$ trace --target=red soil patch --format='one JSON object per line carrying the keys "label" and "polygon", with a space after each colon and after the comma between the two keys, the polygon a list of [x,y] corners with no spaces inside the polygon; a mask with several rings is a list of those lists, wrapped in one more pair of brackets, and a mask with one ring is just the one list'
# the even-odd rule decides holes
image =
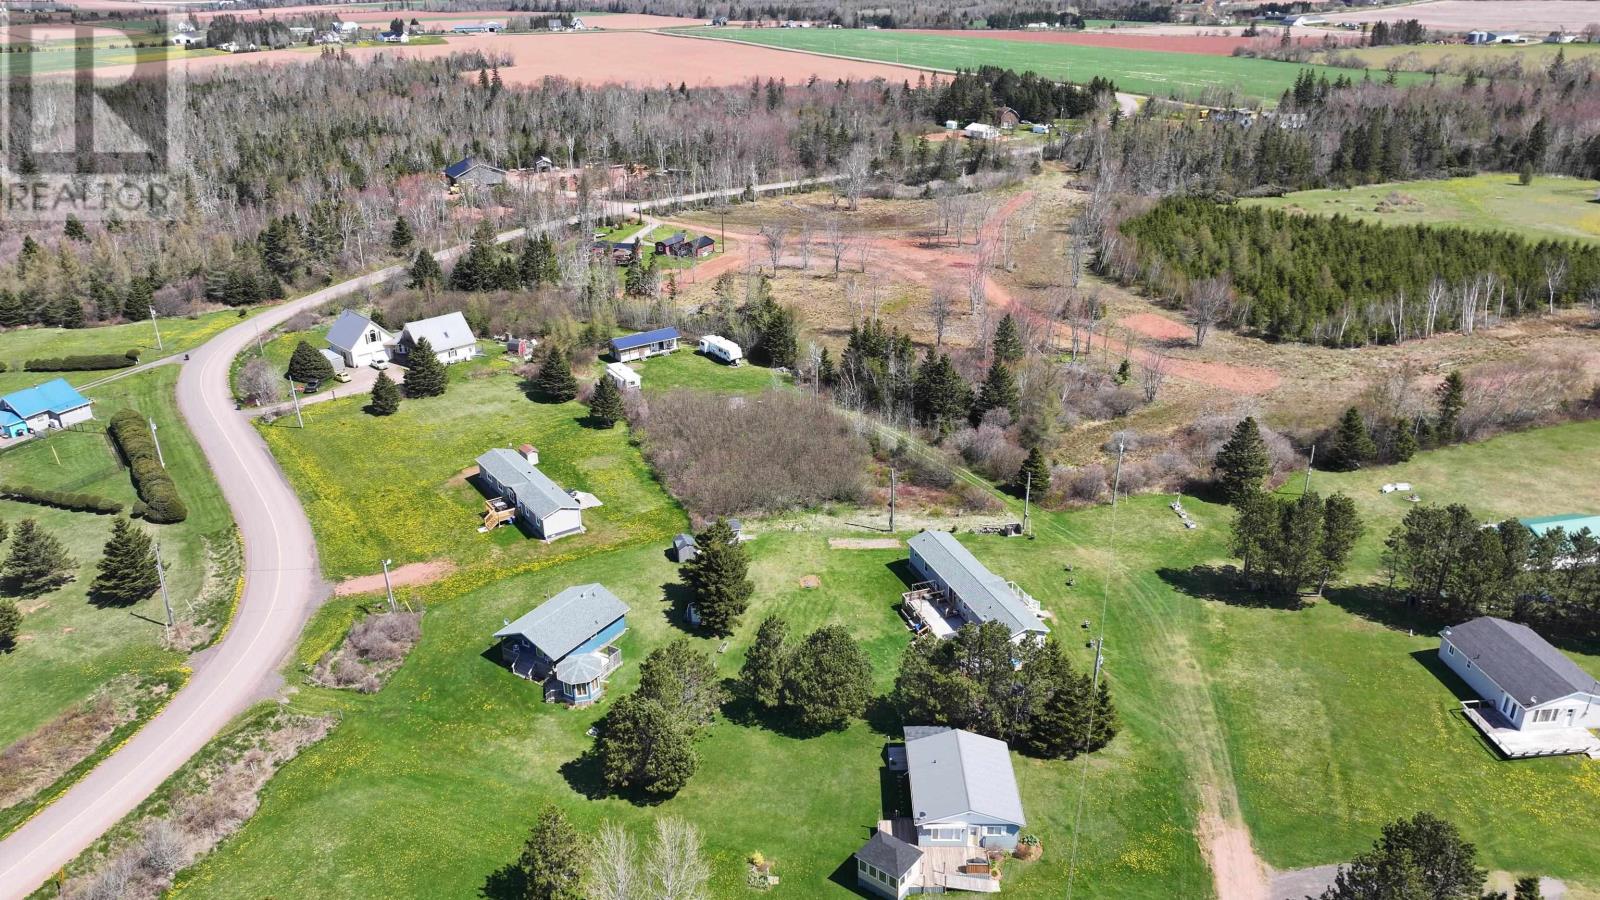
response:
{"label": "red soil patch", "polygon": [[1117,324],[1149,338],[1165,341],[1187,340],[1194,336],[1191,328],[1183,324],[1153,313],[1137,313],[1118,320]]}
{"label": "red soil patch", "polygon": [[[439,580],[455,570],[455,564],[448,560],[435,560],[427,562],[408,564],[390,570],[389,576],[391,584],[395,587],[421,585]],[[338,596],[346,596],[382,592],[385,588],[384,575],[380,573],[347,579],[336,586],[334,592]]]}

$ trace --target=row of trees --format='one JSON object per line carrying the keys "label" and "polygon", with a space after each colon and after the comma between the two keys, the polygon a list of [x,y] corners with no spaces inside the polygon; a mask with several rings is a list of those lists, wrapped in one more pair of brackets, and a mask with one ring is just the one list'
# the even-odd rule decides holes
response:
{"label": "row of trees", "polygon": [[[151,597],[160,585],[152,540],[148,533],[124,517],[113,521],[112,532],[104,548],[89,595],[98,604],[129,605]],[[71,579],[79,562],[68,554],[60,539],[40,528],[35,520],[25,519],[12,528],[0,522],[0,543],[10,538],[10,548],[0,569],[0,577],[7,592],[16,596],[35,597],[55,589]],[[8,597],[0,600],[0,650],[8,650],[15,646],[22,620],[22,613],[15,600]]]}
{"label": "row of trees", "polygon": [[1084,116],[1110,100],[1116,88],[1112,82],[1099,76],[1082,85],[1052,80],[1031,72],[1021,73],[996,66],[982,66],[974,71],[960,71],[940,89],[930,111],[934,121],[954,120],[962,124],[975,121],[994,124],[995,110],[1003,106],[1013,108],[1021,119],[1048,123],[1058,118],[1076,118]]}
{"label": "row of trees", "polygon": [[504,880],[496,880],[496,889],[483,893],[512,900],[629,900],[646,896],[662,900],[703,900],[710,873],[698,829],[676,817],[656,818],[651,842],[641,850],[630,833],[614,822],[605,821],[591,838],[581,834],[560,807],[550,804],[541,809],[518,859],[499,874]]}

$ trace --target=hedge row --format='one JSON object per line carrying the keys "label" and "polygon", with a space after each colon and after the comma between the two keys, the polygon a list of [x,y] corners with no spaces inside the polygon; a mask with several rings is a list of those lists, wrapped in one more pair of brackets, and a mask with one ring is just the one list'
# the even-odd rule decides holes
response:
{"label": "hedge row", "polygon": [[138,363],[140,353],[139,349],[132,349],[123,354],[97,354],[79,355],[55,358],[32,359],[25,362],[24,367],[25,371],[43,372],[105,370],[131,367]]}
{"label": "hedge row", "polygon": [[81,511],[102,514],[115,514],[122,512],[123,506],[120,502],[99,495],[52,490],[13,485],[0,485],[0,497],[13,500],[74,511]]}
{"label": "hedge row", "polygon": [[149,430],[147,420],[136,409],[122,409],[111,417],[109,431],[130,467],[135,488],[144,506],[143,515],[148,521],[159,523],[173,523],[183,521],[187,515],[187,511],[169,474],[160,463],[154,439]]}

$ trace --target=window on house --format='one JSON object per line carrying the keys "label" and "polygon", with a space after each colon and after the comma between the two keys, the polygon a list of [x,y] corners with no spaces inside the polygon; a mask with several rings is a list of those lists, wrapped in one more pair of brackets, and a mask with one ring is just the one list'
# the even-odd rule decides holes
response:
{"label": "window on house", "polygon": [[1452,643],[1446,645],[1448,655],[1455,655],[1456,651]]}
{"label": "window on house", "polygon": [[1006,834],[1007,830],[1005,826],[993,825],[984,825],[981,832],[985,836],[1001,836]]}
{"label": "window on house", "polygon": [[960,840],[964,837],[965,829],[961,827],[934,827],[929,829],[929,838],[936,841],[953,841]]}

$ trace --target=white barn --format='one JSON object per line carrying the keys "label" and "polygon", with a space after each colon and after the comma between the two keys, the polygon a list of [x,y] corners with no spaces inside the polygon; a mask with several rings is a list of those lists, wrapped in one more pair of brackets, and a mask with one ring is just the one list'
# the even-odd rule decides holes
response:
{"label": "white barn", "polygon": [[743,358],[742,350],[739,344],[715,334],[703,336],[699,342],[699,351],[706,356],[718,359],[730,365],[738,365]]}
{"label": "white barn", "polygon": [[1519,731],[1600,727],[1600,683],[1527,626],[1486,615],[1441,631],[1439,659],[1460,676],[1511,729]]}

